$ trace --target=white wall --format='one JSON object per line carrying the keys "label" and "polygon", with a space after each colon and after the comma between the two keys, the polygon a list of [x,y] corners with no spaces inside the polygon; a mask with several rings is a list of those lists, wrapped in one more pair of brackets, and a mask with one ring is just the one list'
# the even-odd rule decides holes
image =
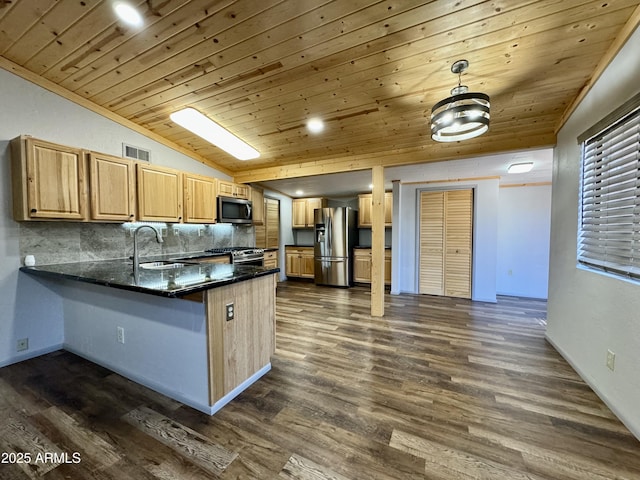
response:
{"label": "white wall", "polygon": [[[0,216],[0,366],[48,351],[56,350],[63,344],[62,300],[44,284],[18,271],[20,264],[20,226],[11,217],[11,193],[9,140],[23,134],[28,134],[40,139],[122,156],[122,142],[152,150],[152,163],[192,172],[224,178],[228,176],[101,116],[20,78],[0,68],[0,97],[2,101],[0,108],[0,197],[2,201]],[[29,337],[29,349],[23,356],[16,352],[16,340]]]}
{"label": "white wall", "polygon": [[551,185],[499,188],[498,224],[497,289],[497,294],[546,299],[548,288],[548,272],[550,239]]}
{"label": "white wall", "polygon": [[[580,150],[576,137],[640,91],[638,80],[640,72],[640,29],[636,31],[560,131],[554,158],[549,291],[547,337],[629,428],[640,438],[640,377],[638,370],[640,363],[640,285],[579,268],[576,263],[580,169]],[[615,372],[608,370],[605,364],[607,348],[616,353]]]}
{"label": "white wall", "polygon": [[[394,212],[392,263],[392,293],[418,293],[418,237],[417,230],[419,210],[418,205],[419,190],[438,189],[474,188],[474,222],[472,288],[472,300],[496,302],[496,292],[497,232],[499,191],[498,178],[468,182],[416,183],[394,185]],[[399,188],[400,196],[395,192]]]}

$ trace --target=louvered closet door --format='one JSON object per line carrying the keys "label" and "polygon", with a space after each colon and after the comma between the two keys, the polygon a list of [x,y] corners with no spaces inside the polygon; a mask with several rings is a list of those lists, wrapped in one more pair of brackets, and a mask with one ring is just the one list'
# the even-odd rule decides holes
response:
{"label": "louvered closet door", "polygon": [[440,295],[467,298],[471,297],[472,234],[473,190],[452,190],[448,191],[420,192],[420,259],[419,292],[423,294]]}
{"label": "louvered closet door", "polygon": [[471,298],[472,226],[472,190],[455,190],[445,192],[445,296]]}
{"label": "louvered closet door", "polygon": [[421,192],[420,201],[420,261],[419,284],[419,294],[444,295],[444,192]]}

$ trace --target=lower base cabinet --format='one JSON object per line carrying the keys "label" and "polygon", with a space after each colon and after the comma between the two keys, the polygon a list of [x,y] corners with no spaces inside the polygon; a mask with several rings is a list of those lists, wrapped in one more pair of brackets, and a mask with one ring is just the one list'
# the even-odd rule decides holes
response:
{"label": "lower base cabinet", "polygon": [[285,273],[287,277],[308,278],[314,278],[314,247],[290,247],[285,247],[285,254],[286,260]]}
{"label": "lower base cabinet", "polygon": [[[366,248],[364,249],[354,249],[353,260],[354,258],[354,282],[359,283],[371,283],[371,249]],[[391,285],[391,249],[385,249],[384,268],[384,277],[385,285]]]}

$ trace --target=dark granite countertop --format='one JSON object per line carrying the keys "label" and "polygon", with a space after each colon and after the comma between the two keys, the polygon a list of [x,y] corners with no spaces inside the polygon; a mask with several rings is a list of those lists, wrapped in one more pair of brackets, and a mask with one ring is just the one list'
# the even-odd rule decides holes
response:
{"label": "dark granite countertop", "polygon": [[292,244],[288,244],[284,246],[286,247],[301,248],[314,248],[314,245],[302,245]]}
{"label": "dark granite countertop", "polygon": [[[55,279],[68,279],[167,297],[177,297],[279,272],[279,268],[270,268],[242,265],[197,263],[197,257],[211,257],[211,254],[175,255],[171,258],[188,259],[189,263],[185,263],[183,267],[173,269],[155,270],[141,268],[137,282],[134,278],[131,260],[122,259],[92,262],[84,262],[44,265],[20,268],[24,273]],[[169,261],[173,259],[153,257],[141,259],[141,263],[155,261]]]}
{"label": "dark granite countertop", "polygon": [[[357,249],[370,249],[373,247],[371,246],[365,246],[359,245],[352,248]],[[391,249],[391,246],[389,245],[385,245],[384,249]]]}

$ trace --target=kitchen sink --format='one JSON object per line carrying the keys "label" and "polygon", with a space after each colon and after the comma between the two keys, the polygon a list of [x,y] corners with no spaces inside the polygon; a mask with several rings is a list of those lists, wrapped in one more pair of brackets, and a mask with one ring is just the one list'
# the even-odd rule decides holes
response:
{"label": "kitchen sink", "polygon": [[150,270],[168,270],[181,268],[185,266],[185,263],[175,262],[155,261],[157,262],[152,262],[140,263],[139,266],[140,268]]}

